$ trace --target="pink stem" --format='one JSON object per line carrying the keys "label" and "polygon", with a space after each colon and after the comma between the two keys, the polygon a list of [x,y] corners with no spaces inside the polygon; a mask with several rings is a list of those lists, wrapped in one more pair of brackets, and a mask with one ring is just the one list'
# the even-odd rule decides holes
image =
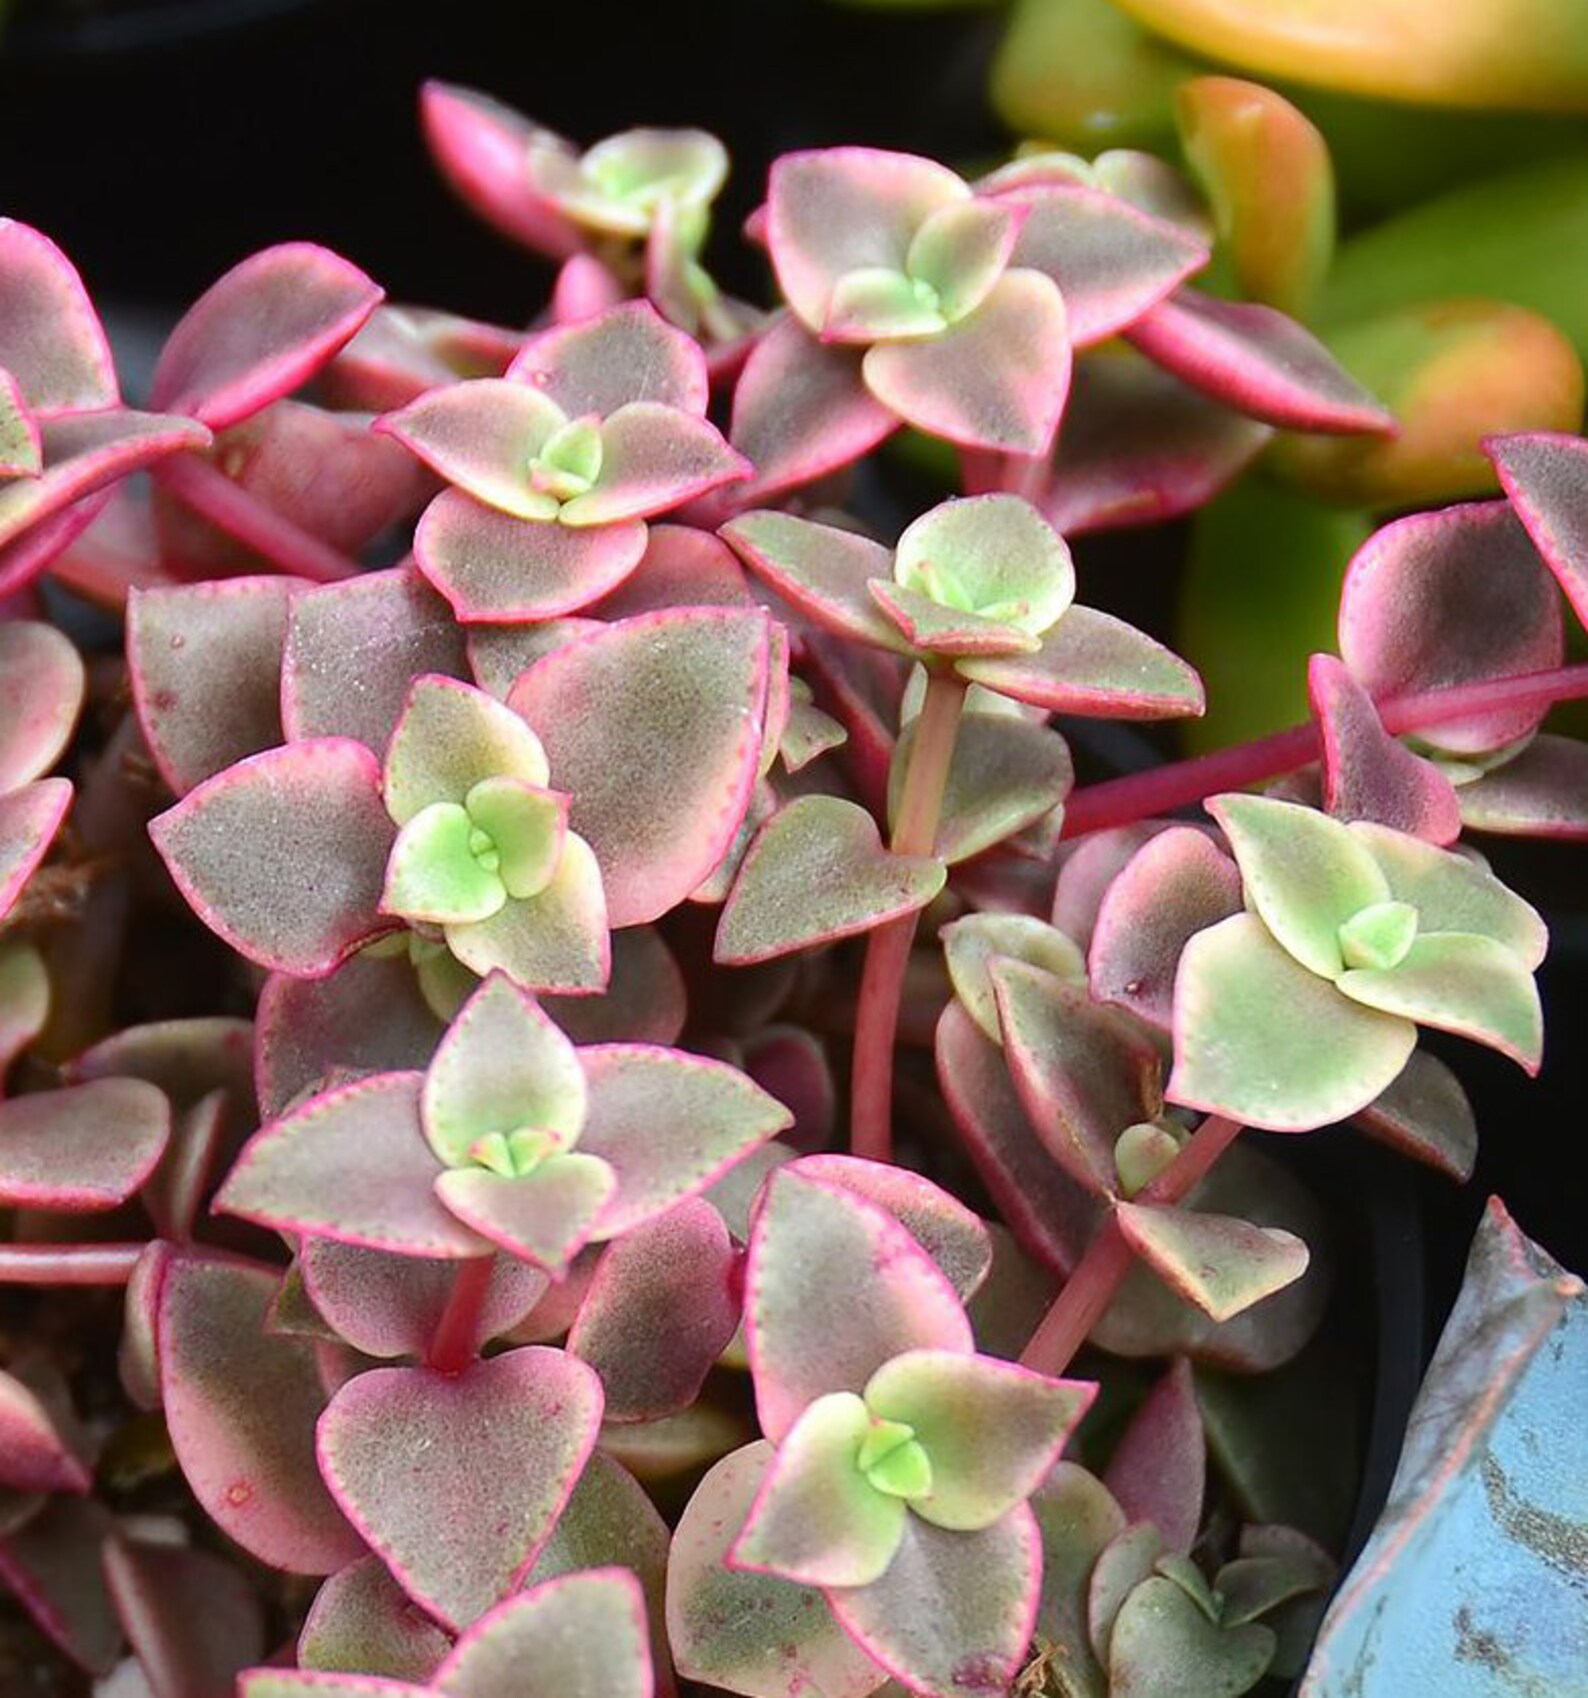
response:
{"label": "pink stem", "polygon": [[[1061,1376],[1102,1316],[1131,1267],[1135,1256],[1119,1227],[1116,1215],[1110,1213],[1036,1330],[1019,1360],[1026,1367],[1049,1376]],[[1140,1193],[1138,1201],[1150,1203],[1173,1203],[1182,1200],[1198,1184],[1243,1129],[1239,1123],[1214,1115],[1206,1117],[1169,1166]]]}
{"label": "pink stem", "polygon": [[481,1313],[494,1269],[494,1256],[486,1255],[459,1262],[448,1300],[432,1339],[426,1364],[436,1372],[450,1376],[460,1373],[476,1360]]}
{"label": "pink stem", "polygon": [[[1317,725],[1309,722],[1231,748],[1076,790],[1067,801],[1062,836],[1069,838],[1171,812],[1224,790],[1238,789],[1277,777],[1319,758]],[[1498,709],[1540,705],[1588,697],[1588,662],[1551,670],[1391,697],[1378,703],[1383,725],[1392,735],[1400,735]]]}
{"label": "pink stem", "polygon": [[266,557],[283,572],[326,584],[358,575],[358,563],[264,504],[204,456],[190,454],[172,457],[153,470],[157,480],[189,508],[253,550]]}
{"label": "pink stem", "polygon": [[[881,925],[870,934],[860,987],[855,1026],[851,1110],[851,1153],[877,1161],[891,1160],[894,1052],[903,986],[919,915],[914,912]],[[902,855],[930,855],[936,838],[967,687],[951,670],[929,674],[925,700],[916,724],[891,849]]]}
{"label": "pink stem", "polygon": [[0,1285],[11,1284],[59,1286],[126,1286],[146,1245],[137,1243],[58,1244],[0,1244]]}

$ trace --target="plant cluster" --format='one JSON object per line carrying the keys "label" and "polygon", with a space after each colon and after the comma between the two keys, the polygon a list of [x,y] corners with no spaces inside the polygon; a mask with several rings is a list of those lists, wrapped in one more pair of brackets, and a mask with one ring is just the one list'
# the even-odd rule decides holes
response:
{"label": "plant cluster", "polygon": [[[1230,1438],[1242,1381],[1297,1361],[1321,1325],[1330,1283],[1321,1212],[1260,1130],[1294,1135],[1345,1122],[1459,1179],[1477,1138],[1460,1082],[1418,1031],[1457,1032],[1537,1070],[1545,925],[1462,833],[1585,834],[1588,756],[1540,725],[1588,676],[1565,662],[1562,602],[1588,616],[1588,441],[1542,433],[1490,445],[1507,497],[1395,519],[1352,560],[1339,609],[1339,652],[1311,664],[1312,723],[1214,756],[1077,787],[1065,727],[1198,715],[1198,674],[1154,637],[1080,600],[1068,535],[1189,512],[1264,453],[1391,437],[1395,420],[1291,317],[1191,286],[1212,256],[1206,207],[1180,175],[1148,154],[1030,154],[973,183],[926,159],[858,147],[785,156],[747,233],[766,250],[781,304],[769,313],[723,295],[703,263],[726,153],[704,133],[637,129],[582,151],[475,92],[429,86],[423,121],[441,169],[479,214],[559,267],[549,309],[524,332],[395,304],[346,260],[304,243],[268,249],[222,277],[171,332],[143,412],[122,406],[105,336],[75,270],[36,230],[0,232],[0,1081],[0,1284],[119,1292],[119,1389],[84,1398],[82,1364],[19,1348],[0,1371],[0,1576],[46,1636],[123,1698],[405,1698],[667,1694],[689,1681],[755,1698],[860,1698],[892,1681],[931,1698],[1233,1695],[1300,1668],[1336,1567],[1318,1532],[1273,1515],[1260,1441]],[[879,537],[854,472],[900,432],[957,456],[963,491]],[[83,602],[125,614],[125,654],[79,653]]]}

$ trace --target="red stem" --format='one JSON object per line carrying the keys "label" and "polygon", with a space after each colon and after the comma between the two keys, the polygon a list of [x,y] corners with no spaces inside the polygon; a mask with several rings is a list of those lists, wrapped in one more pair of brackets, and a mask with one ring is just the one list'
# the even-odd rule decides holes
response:
{"label": "red stem", "polygon": [[[1086,787],[1072,793],[1066,804],[1062,836],[1071,838],[1187,807],[1223,790],[1239,789],[1288,773],[1319,757],[1317,725],[1309,722],[1232,748]],[[1384,727],[1395,736],[1488,711],[1558,702],[1588,696],[1588,662],[1546,671],[1392,697],[1378,703]]]}
{"label": "red stem", "polygon": [[427,1357],[427,1365],[436,1372],[450,1376],[460,1373],[476,1360],[481,1313],[494,1268],[494,1256],[486,1255],[459,1262],[447,1303],[436,1328]]}
{"label": "red stem", "polygon": [[[1022,1365],[1049,1376],[1061,1376],[1098,1322],[1133,1264],[1134,1252],[1124,1238],[1114,1214],[1110,1212],[1036,1330],[1020,1358]],[[1183,1199],[1204,1177],[1242,1130],[1241,1124],[1213,1114],[1207,1117],[1169,1165],[1135,1200],[1148,1203],[1174,1203]]]}
{"label": "red stem", "polygon": [[[881,925],[870,934],[860,987],[855,1026],[851,1103],[851,1153],[876,1161],[891,1161],[894,1053],[903,985],[919,916],[916,911]],[[893,852],[906,855],[929,855],[934,847],[967,686],[951,671],[929,674],[924,704],[916,723],[896,824],[890,841]]]}
{"label": "red stem", "polygon": [[358,575],[358,563],[263,503],[202,455],[188,454],[170,458],[153,470],[158,481],[187,507],[265,557],[284,572],[325,584]]}
{"label": "red stem", "polygon": [[11,1284],[59,1286],[125,1286],[146,1246],[141,1243],[62,1244],[28,1244],[0,1243],[0,1285]]}

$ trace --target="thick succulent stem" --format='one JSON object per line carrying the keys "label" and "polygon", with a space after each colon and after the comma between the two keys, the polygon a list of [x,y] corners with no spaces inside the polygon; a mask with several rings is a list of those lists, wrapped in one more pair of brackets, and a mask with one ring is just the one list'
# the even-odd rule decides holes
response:
{"label": "thick succulent stem", "polygon": [[326,584],[358,575],[358,563],[261,502],[201,454],[174,456],[159,467],[155,475],[164,488],[199,515],[266,558],[283,572]]}
{"label": "thick succulent stem", "polygon": [[[1195,804],[1219,792],[1265,782],[1306,765],[1320,756],[1316,724],[1309,722],[1231,748],[1076,790],[1066,802],[1063,835],[1067,838],[1128,824]],[[1387,698],[1377,704],[1385,728],[1395,736],[1423,730],[1492,709],[1547,704],[1588,696],[1588,662],[1546,671]]]}
{"label": "thick succulent stem", "polygon": [[486,1255],[459,1262],[453,1285],[431,1342],[427,1357],[427,1366],[444,1375],[456,1375],[473,1363],[478,1354],[477,1345],[481,1313],[494,1268],[494,1256]]}
{"label": "thick succulent stem", "polygon": [[[1062,1375],[1103,1314],[1134,1262],[1134,1253],[1121,1232],[1115,1216],[1111,1213],[1094,1237],[1029,1342],[1020,1359],[1024,1366],[1049,1375]],[[1168,1167],[1139,1194],[1139,1202],[1174,1203],[1183,1199],[1198,1184],[1242,1130],[1241,1124],[1212,1114],[1205,1119]]]}
{"label": "thick succulent stem", "polygon": [[[880,926],[869,935],[856,1016],[852,1080],[851,1149],[855,1155],[881,1161],[891,1160],[893,1063],[902,991],[918,920],[915,912]],[[967,686],[951,671],[930,674],[924,703],[917,721],[891,846],[896,854],[930,855],[935,842]]]}
{"label": "thick succulent stem", "polygon": [[11,1284],[55,1286],[126,1286],[146,1245],[142,1243],[104,1243],[86,1244],[0,1243],[0,1285]]}

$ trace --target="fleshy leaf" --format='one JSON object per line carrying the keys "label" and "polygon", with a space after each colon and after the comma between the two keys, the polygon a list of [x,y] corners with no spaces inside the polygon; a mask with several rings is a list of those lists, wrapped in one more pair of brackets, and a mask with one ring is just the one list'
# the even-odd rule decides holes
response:
{"label": "fleshy leaf", "polygon": [[0,477],[35,476],[43,469],[42,446],[37,422],[30,411],[15,379],[10,372],[0,367]]}
{"label": "fleshy leaf", "polygon": [[1419,1049],[1393,1083],[1355,1117],[1355,1124],[1375,1138],[1417,1161],[1421,1161],[1460,1183],[1471,1177],[1477,1154],[1478,1136],[1475,1114],[1458,1078],[1444,1062]]}
{"label": "fleshy leaf", "polygon": [[41,779],[8,794],[0,794],[0,918],[7,914],[54,839],[72,802],[72,784],[64,778]]}
{"label": "fleshy leaf", "polygon": [[1130,1523],[1149,1521],[1158,1529],[1168,1550],[1189,1556],[1201,1524],[1206,1472],[1206,1443],[1189,1360],[1179,1356],[1147,1395],[1112,1452],[1104,1480]]}
{"label": "fleshy leaf", "polygon": [[41,1362],[19,1364],[16,1374],[0,1370],[0,1437],[5,1442],[3,1488],[6,1495],[63,1492],[85,1494],[92,1489],[92,1446],[72,1410],[69,1390],[60,1376]]}
{"label": "fleshy leaf", "polygon": [[309,1670],[371,1674],[381,1678],[427,1683],[451,1646],[448,1636],[406,1596],[378,1557],[368,1555],[329,1577],[321,1587],[309,1609],[297,1642],[298,1665]]}
{"label": "fleshy leaf", "polygon": [[49,1014],[51,994],[48,971],[42,956],[32,944],[21,939],[0,943],[0,1094],[3,1094],[5,1076],[13,1061],[44,1030]]}
{"label": "fleshy leaf", "polygon": [[424,1138],[419,1111],[421,1075],[395,1072],[359,1081],[313,1098],[262,1129],[243,1151],[216,1200],[216,1208],[286,1231],[306,1232],[396,1253],[436,1258],[465,1258],[485,1254],[488,1246],[433,1199],[432,1186],[442,1166]]}
{"label": "fleshy leaf", "polygon": [[1172,1287],[1218,1321],[1225,1321],[1298,1279],[1306,1269],[1309,1254],[1303,1241],[1279,1229],[1258,1227],[1234,1217],[1210,1215],[1154,1204],[1119,1202],[1115,1215],[1128,1242]]}
{"label": "fleshy leaf", "polygon": [[[909,1233],[878,1206],[801,1172],[798,1162],[770,1175],[753,1227],[746,1276],[746,1319],[758,1411],[763,1431],[779,1442],[809,1403],[831,1391],[860,1391],[880,1364],[909,1349],[972,1350],[971,1330],[950,1284]],[[856,1308],[853,1294],[863,1288],[869,1293],[864,1307]]]}
{"label": "fleshy leaf", "polygon": [[750,463],[730,448],[710,423],[680,409],[637,400],[623,406],[601,425],[602,462],[592,489],[565,502],[558,515],[562,525],[580,528],[609,525],[658,515],[750,472]]}
{"label": "fleshy leaf", "polygon": [[413,680],[404,710],[385,755],[383,791],[386,807],[397,824],[403,827],[434,803],[462,804],[474,786],[487,779],[507,777],[538,788],[546,785],[551,774],[541,741],[518,714],[484,693],[454,679],[429,674]]}
{"label": "fleshy leaf", "polygon": [[1019,207],[978,197],[966,202],[949,203],[928,216],[912,238],[904,266],[910,278],[928,285],[943,316],[951,324],[979,306],[1007,266],[1024,218]]}
{"label": "fleshy leaf", "polygon": [[260,965],[309,977],[322,976],[383,927],[377,911],[393,831],[380,797],[379,768],[370,750],[352,740],[329,738],[301,742],[252,756],[205,781],[149,825],[150,834],[180,890],[204,922],[241,953]]}
{"label": "fleshy leaf", "polygon": [[923,593],[947,607],[1009,624],[1038,637],[1057,622],[1074,599],[1075,575],[1068,548],[1035,508],[1018,496],[994,494],[945,502],[914,521],[899,538],[891,574],[897,585]]}
{"label": "fleshy leaf", "polygon": [[527,1174],[508,1176],[481,1166],[452,1169],[436,1177],[435,1191],[442,1204],[472,1228],[508,1252],[560,1276],[570,1259],[591,1237],[603,1209],[614,1193],[617,1183],[611,1167],[600,1158],[578,1150],[547,1156]]}
{"label": "fleshy leaf", "polygon": [[116,1207],[148,1180],[164,1152],[171,1130],[171,1108],[163,1092],[137,1079],[103,1079],[59,1090],[32,1093],[0,1104],[0,1206],[88,1211]]}
{"label": "fleshy leaf", "polygon": [[[314,1466],[313,1432],[324,1398],[313,1348],[307,1341],[268,1333],[264,1325],[277,1280],[265,1269],[177,1256],[165,1274],[160,1305],[160,1363],[165,1419],[182,1472],[203,1507],[226,1533],[263,1562],[294,1573],[330,1573],[362,1554],[361,1544],[326,1491]],[[270,1387],[268,1398],[258,1395],[262,1383]]]}
{"label": "fleshy leaf", "polygon": [[381,912],[409,920],[440,925],[481,922],[499,912],[507,901],[507,891],[497,869],[486,865],[474,851],[476,828],[465,808],[458,803],[437,801],[425,806],[402,826],[388,860],[381,900]]}
{"label": "fleshy leaf", "polygon": [[1115,1620],[1110,1642],[1109,1691],[1118,1698],[1173,1698],[1190,1687],[1207,1698],[1236,1698],[1257,1683],[1272,1659],[1275,1642],[1272,1630],[1257,1622],[1225,1629],[1210,1620],[1194,1599],[1172,1579],[1154,1574],[1136,1587],[1122,1605]]}
{"label": "fleshy leaf", "polygon": [[107,338],[76,270],[54,242],[31,227],[6,217],[0,222],[0,365],[11,374],[30,407],[44,413],[112,407],[119,401],[114,365]]}
{"label": "fleshy leaf", "polygon": [[50,624],[17,618],[0,624],[0,764],[0,796],[47,774],[69,744],[85,696],[86,676],[83,663],[71,641]]}
{"label": "fleshy leaf", "polygon": [[686,898],[722,860],[748,804],[760,753],[770,662],[770,621],[764,613],[727,609],[678,609],[623,620],[551,652],[521,677],[510,695],[511,706],[540,730],[559,787],[572,795],[571,829],[589,843],[600,865],[610,924],[618,928],[654,920]]}
{"label": "fleshy leaf", "polygon": [[307,243],[288,243],[258,252],[225,274],[188,310],[167,341],[150,386],[151,403],[160,411],[190,415],[218,432],[294,390],[324,364],[356,333],[382,299],[383,292],[360,270],[323,247]]}
{"label": "fleshy leaf", "polygon": [[559,507],[556,498],[541,491],[530,478],[530,463],[568,419],[563,410],[533,385],[486,377],[428,391],[407,406],[378,420],[378,428],[404,445],[442,478],[489,508],[525,521],[554,521]]}
{"label": "fleshy leaf", "polygon": [[1417,1043],[1412,1021],[1360,1006],[1302,967],[1278,944],[1257,917],[1241,913],[1195,935],[1182,954],[1175,991],[1175,1065],[1166,1089],[1171,1100],[1275,1131],[1304,1131],[1338,1121],[1365,1107],[1396,1078]]}
{"label": "fleshy leaf", "polygon": [[1125,1517],[1109,1491],[1097,1478],[1075,1463],[1061,1461],[1030,1500],[1042,1541],[1042,1588],[1036,1629],[1037,1641],[1064,1647],[1066,1674],[1076,1689],[1074,1698],[1105,1698],[1106,1686],[1086,1633],[1087,1589],[1091,1572],[1102,1550],[1125,1528]]}
{"label": "fleshy leaf", "polygon": [[595,1442],[601,1407],[599,1383],[591,1371],[561,1351],[529,1346],[477,1363],[450,1378],[423,1368],[379,1368],[350,1380],[333,1398],[319,1424],[317,1449],[322,1472],[340,1504],[410,1596],[454,1629],[474,1621],[515,1587],[559,1516]]}
{"label": "fleshy leaf", "polygon": [[956,996],[987,1037],[1001,1044],[1002,1036],[989,968],[997,959],[1006,958],[1027,963],[1071,984],[1085,984],[1087,973],[1085,958],[1072,940],[1056,928],[1030,915],[989,912],[971,914],[942,928],[938,936],[944,947],[945,961]]}
{"label": "fleshy leaf", "polygon": [[57,1495],[0,1537],[0,1578],[42,1631],[79,1667],[103,1676],[110,1671],[121,1648],[123,1636],[101,1573],[100,1554],[104,1541],[116,1525],[111,1515],[96,1499]]}
{"label": "fleshy leaf", "polygon": [[1588,625],[1588,520],[1584,516],[1585,493],[1588,489],[1588,445],[1582,438],[1563,434],[1539,433],[1497,437],[1484,444],[1516,513],[1583,623]]}
{"label": "fleshy leaf", "polygon": [[1457,795],[1463,823],[1474,830],[1580,841],[1588,835],[1588,744],[1571,738],[1540,734],[1518,755],[1461,787]]}
{"label": "fleshy leaf", "polygon": [[925,906],[942,888],[947,874],[943,862],[932,856],[897,856],[884,848],[871,815],[854,803],[830,796],[806,796],[789,803],[761,829],[751,846],[721,917],[714,958],[729,965],[757,962],[861,932]]}
{"label": "fleshy leaf", "polygon": [[649,403],[704,416],[709,394],[706,361],[693,339],[667,322],[646,302],[627,302],[591,320],[545,331],[528,340],[510,368],[511,379],[546,394],[568,417],[596,416],[605,419],[630,402]]}

